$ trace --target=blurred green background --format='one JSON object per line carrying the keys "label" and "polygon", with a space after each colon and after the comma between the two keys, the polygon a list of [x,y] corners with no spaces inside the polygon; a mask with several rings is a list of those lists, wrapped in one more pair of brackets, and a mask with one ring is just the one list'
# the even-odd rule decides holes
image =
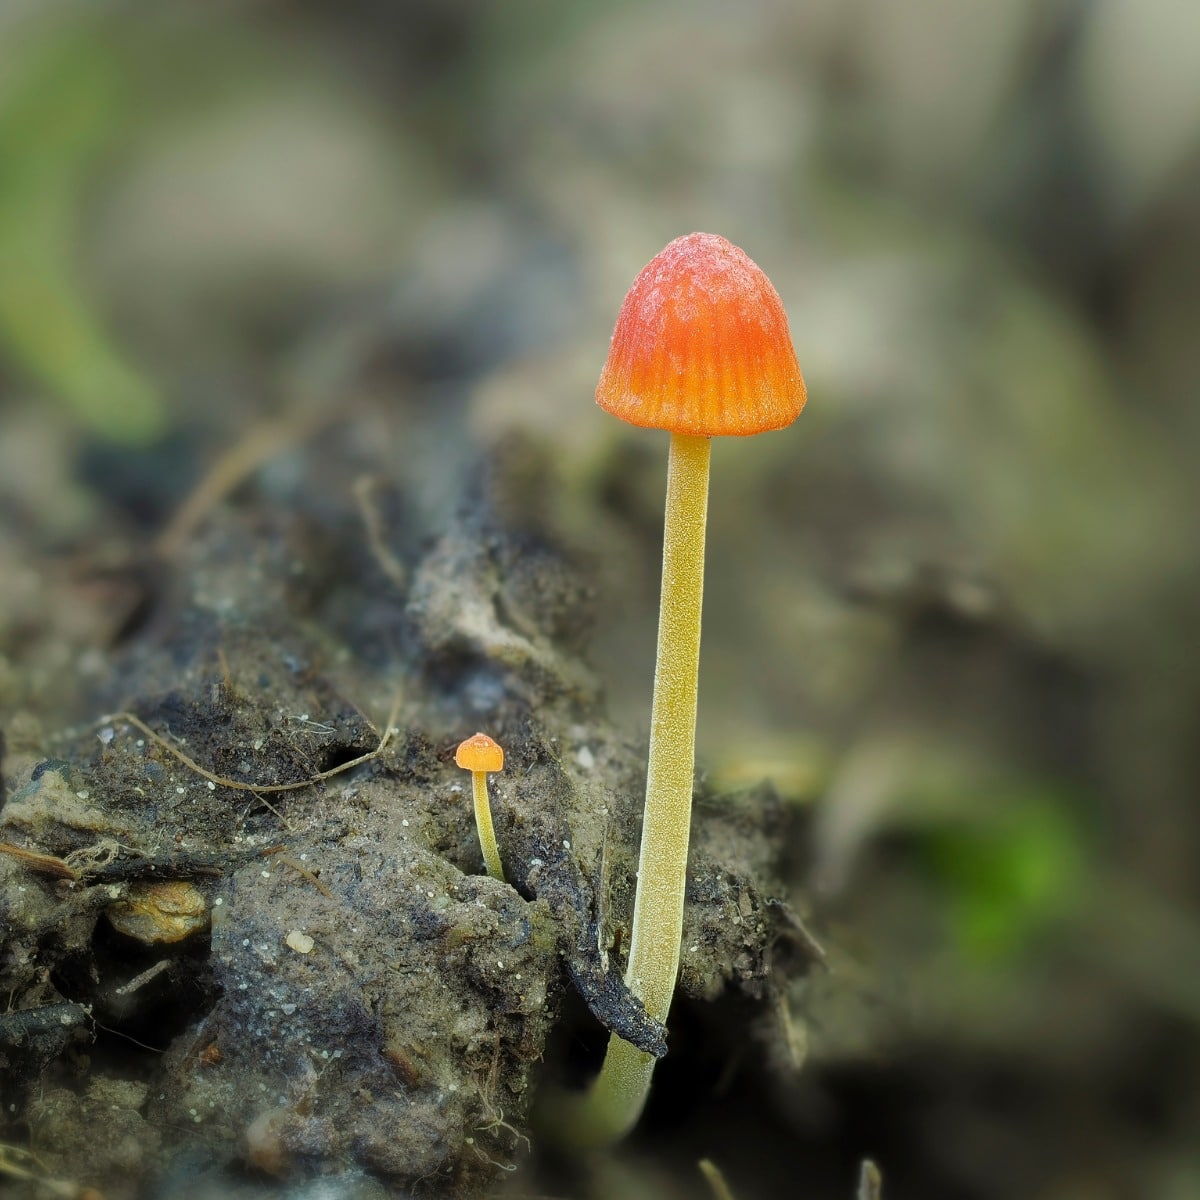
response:
{"label": "blurred green background", "polygon": [[[154,535],[206,466],[264,419],[335,409],[348,390],[442,386],[480,447],[522,439],[552,448],[559,533],[586,552],[603,603],[590,653],[621,724],[646,729],[665,447],[655,435],[617,427],[590,402],[617,308],[636,271],[671,238],[697,228],[725,234],[760,262],[784,298],[811,401],[793,430],[715,447],[698,757],[722,786],[769,776],[801,813],[793,882],[811,901],[837,970],[790,998],[808,1031],[809,1065],[773,1099],[772,1149],[725,1147],[727,1177],[741,1199],[779,1194],[780,1179],[847,1196],[856,1158],[877,1155],[892,1197],[1200,1197],[1200,634],[1197,452],[1200,448],[1200,7],[1188,0],[833,0],[714,3],[161,2],[157,4],[6,0],[0,8],[0,720],[71,715],[79,675],[103,670],[96,623],[54,573],[64,555],[124,550]],[[703,1195],[683,1166],[669,1178],[643,1145],[650,1194]],[[399,417],[394,469],[417,469]]]}

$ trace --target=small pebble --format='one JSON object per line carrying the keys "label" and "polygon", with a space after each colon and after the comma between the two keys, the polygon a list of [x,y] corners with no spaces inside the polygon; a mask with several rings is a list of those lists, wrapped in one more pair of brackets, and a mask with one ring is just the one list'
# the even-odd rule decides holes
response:
{"label": "small pebble", "polygon": [[295,952],[306,955],[311,952],[315,944],[313,938],[300,930],[293,930],[288,933],[285,939],[285,944]]}

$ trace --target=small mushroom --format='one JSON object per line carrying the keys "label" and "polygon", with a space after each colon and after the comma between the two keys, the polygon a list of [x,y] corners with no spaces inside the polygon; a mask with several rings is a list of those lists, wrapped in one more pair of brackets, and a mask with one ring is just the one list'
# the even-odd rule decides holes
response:
{"label": "small mushroom", "polygon": [[488,874],[501,881],[505,880],[491,815],[487,789],[487,774],[502,770],[504,765],[504,752],[500,745],[486,734],[477,733],[458,745],[455,757],[456,764],[472,773],[474,812],[482,851]]}
{"label": "small mushroom", "polygon": [[[644,818],[626,983],[655,1021],[666,1022],[678,973],[693,785],[695,728],[710,446],[712,436],[746,436],[790,425],[807,399],[781,299],[764,273],[741,249],[716,234],[694,233],[671,242],[636,278],[621,308],[595,398],[604,410],[635,425],[670,431],[661,600]],[[578,1144],[604,1144],[621,1138],[637,1122],[648,1092],[656,1058],[613,1035],[599,1076],[569,1119],[568,1138]]]}

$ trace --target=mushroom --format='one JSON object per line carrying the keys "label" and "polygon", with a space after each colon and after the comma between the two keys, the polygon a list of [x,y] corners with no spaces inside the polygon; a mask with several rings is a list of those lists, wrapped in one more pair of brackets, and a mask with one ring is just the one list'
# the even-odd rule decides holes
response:
{"label": "mushroom", "polygon": [[[710,438],[717,435],[745,436],[788,426],[802,410],[807,396],[780,298],[763,271],[740,249],[718,235],[694,233],[672,241],[636,278],[622,305],[595,396],[602,409],[634,425],[670,430],[661,599],[644,817],[626,983],[654,1020],[666,1022],[678,972],[691,812]],[[569,1120],[569,1138],[579,1144],[604,1145],[622,1137],[636,1122],[644,1105],[656,1059],[613,1034],[599,1075]]]}
{"label": "mushroom", "polygon": [[503,770],[504,754],[502,747],[486,734],[477,733],[462,742],[456,750],[455,761],[458,766],[472,773],[474,813],[484,860],[488,873],[502,883],[505,879],[491,816],[487,788],[487,773]]}

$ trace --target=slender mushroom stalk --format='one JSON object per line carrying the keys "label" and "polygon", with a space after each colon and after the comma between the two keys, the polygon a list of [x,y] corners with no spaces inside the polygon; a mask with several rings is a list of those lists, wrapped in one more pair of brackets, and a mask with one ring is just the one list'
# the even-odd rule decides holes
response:
{"label": "slender mushroom stalk", "polygon": [[[790,425],[804,406],[806,395],[781,300],[764,273],[744,252],[719,236],[694,232],[671,243],[642,270],[625,299],[597,390],[597,402],[607,411],[635,425],[670,430],[661,601],[644,818],[626,983],[654,1019],[666,1023],[679,967],[691,811],[710,444],[712,435],[745,436]],[[612,1034],[600,1074],[567,1121],[567,1137],[580,1146],[615,1142],[634,1126],[645,1104],[656,1059]]]}
{"label": "slender mushroom stalk", "polygon": [[488,873],[501,882],[505,880],[491,815],[487,789],[487,773],[503,770],[504,750],[490,737],[482,733],[477,733],[457,746],[455,758],[456,764],[472,773],[474,813],[482,851]]}

